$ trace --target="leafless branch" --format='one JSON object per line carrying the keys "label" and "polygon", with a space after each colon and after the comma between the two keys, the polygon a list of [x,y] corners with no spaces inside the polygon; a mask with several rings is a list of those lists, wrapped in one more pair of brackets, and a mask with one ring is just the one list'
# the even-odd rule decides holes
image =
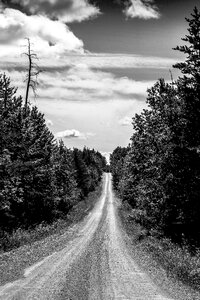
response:
{"label": "leafless branch", "polygon": [[27,83],[26,87],[25,106],[25,116],[26,114],[29,101],[28,98],[29,98],[29,94],[30,88],[31,88],[33,92],[35,97],[36,97],[36,90],[39,83],[38,82],[38,76],[42,71],[38,69],[38,65],[33,61],[38,60],[37,54],[32,51],[31,47],[32,45],[29,38],[26,38],[28,44],[27,45],[27,52],[23,53],[28,59],[28,65],[27,74],[25,80]]}

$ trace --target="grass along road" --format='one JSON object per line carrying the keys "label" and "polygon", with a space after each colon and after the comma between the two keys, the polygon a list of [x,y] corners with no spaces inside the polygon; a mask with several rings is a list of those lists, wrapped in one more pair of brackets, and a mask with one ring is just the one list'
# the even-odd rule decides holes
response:
{"label": "grass along road", "polygon": [[160,290],[143,270],[141,270],[131,255],[131,249],[124,239],[124,233],[119,225],[116,210],[116,203],[112,191],[111,174],[105,174],[103,190],[102,195],[94,208],[84,221],[71,230],[72,235],[69,241],[61,249],[46,257],[41,261],[25,270],[22,277],[14,282],[8,283],[0,288],[0,299],[4,300],[13,299],[17,300],[38,299],[45,300],[68,299],[75,300],[79,299],[84,300],[116,299],[167,300],[173,299],[165,292]]}

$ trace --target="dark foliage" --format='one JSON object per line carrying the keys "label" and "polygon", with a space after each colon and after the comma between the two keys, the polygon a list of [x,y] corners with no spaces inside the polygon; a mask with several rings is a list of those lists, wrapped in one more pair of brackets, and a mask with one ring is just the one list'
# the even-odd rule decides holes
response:
{"label": "dark foliage", "polygon": [[113,179],[113,185],[115,189],[118,189],[120,180],[121,178],[122,172],[123,170],[124,160],[128,152],[129,148],[123,147],[117,147],[113,152],[110,157],[111,165],[110,163],[110,168],[112,173]]}
{"label": "dark foliage", "polygon": [[146,227],[149,230],[153,228],[174,239],[179,242],[187,240],[190,245],[199,245],[200,223],[200,113],[200,13],[196,7],[191,19],[186,19],[189,24],[188,35],[182,40],[186,42],[186,45],[175,48],[187,55],[185,62],[176,64],[174,67],[180,69],[182,76],[175,82],[168,84],[161,78],[152,88],[148,90],[148,96],[147,100],[148,108],[138,115],[133,118],[133,124],[134,132],[131,138],[132,142],[128,153],[121,148],[117,148],[111,156],[111,163],[114,183],[116,188],[118,189],[123,200],[129,203],[135,211],[136,220]]}
{"label": "dark foliage", "polygon": [[8,232],[20,227],[27,228],[33,227],[42,222],[49,223],[58,218],[64,218],[75,204],[82,199],[91,191],[93,191],[99,182],[106,164],[105,158],[98,152],[84,148],[83,151],[77,149],[71,150],[66,148],[63,142],[56,143],[53,135],[49,130],[45,123],[44,115],[38,111],[37,107],[32,107],[26,103],[26,108],[21,97],[16,97],[16,89],[11,86],[10,80],[4,73],[0,77],[0,187],[0,229],[1,233]]}
{"label": "dark foliage", "polygon": [[81,192],[81,198],[83,198],[88,195],[89,192],[93,191],[101,179],[102,173],[106,167],[106,159],[100,153],[90,149],[84,148],[83,151],[82,151],[78,149],[74,149],[73,153],[76,172],[76,178],[78,186]]}

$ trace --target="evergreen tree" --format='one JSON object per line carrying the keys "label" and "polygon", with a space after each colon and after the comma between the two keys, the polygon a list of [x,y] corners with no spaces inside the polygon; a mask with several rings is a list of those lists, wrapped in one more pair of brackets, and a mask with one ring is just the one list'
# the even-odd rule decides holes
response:
{"label": "evergreen tree", "polygon": [[200,116],[200,13],[196,7],[195,8],[191,19],[186,18],[186,20],[189,24],[188,33],[182,40],[187,44],[183,46],[178,46],[174,49],[186,54],[186,58],[184,62],[178,63],[173,66],[180,70],[184,76],[179,78],[177,83],[179,95],[182,101],[182,108],[184,116],[186,121],[185,134],[185,142],[189,148],[194,147],[200,150],[200,128],[199,124]]}
{"label": "evergreen tree", "polygon": [[125,148],[127,147],[121,148],[123,147],[117,147],[113,152],[110,157],[110,166],[113,178],[113,184],[115,189],[117,189],[120,187],[118,186],[121,179],[123,173],[122,172],[125,158],[128,152],[129,148],[130,147]]}
{"label": "evergreen tree", "polygon": [[[189,23],[188,35],[182,40],[187,41],[187,45],[174,48],[188,55],[185,62],[176,64],[175,67],[180,69],[183,75],[175,82],[168,84],[162,79],[157,82],[148,92],[147,103],[149,108],[133,118],[133,124],[134,132],[130,149],[124,160],[123,166],[117,172],[119,182],[117,186],[120,192],[122,199],[128,201],[135,211],[137,220],[150,229],[155,228],[180,241],[183,235],[193,243],[198,241],[199,232],[196,228],[200,228],[200,201],[199,201],[200,189],[200,82],[199,78],[200,74],[200,15],[196,7],[191,19],[186,19]],[[121,163],[122,155],[120,155],[112,168],[113,175],[115,179],[116,166]],[[111,157],[113,158],[117,148]]]}
{"label": "evergreen tree", "polygon": [[76,177],[78,188],[79,188],[81,192],[81,196],[82,200],[85,196],[87,196],[89,192],[90,182],[89,172],[86,165],[85,161],[83,159],[81,150],[76,149],[75,148],[73,152],[74,158],[74,162],[76,173]]}
{"label": "evergreen tree", "polygon": [[55,207],[54,214],[58,217],[63,217],[67,215],[70,210],[78,201],[80,192],[77,187],[76,177],[76,173],[74,168],[73,159],[73,152],[65,147],[63,141],[60,141],[58,146],[54,154],[53,159],[54,173],[55,195],[54,193],[55,201]]}
{"label": "evergreen tree", "polygon": [[0,76],[0,125],[1,129],[0,134],[0,228],[4,230],[12,230],[21,226],[26,227],[34,226],[42,222],[51,222],[56,218],[61,217],[65,217],[73,206],[81,199],[87,196],[89,192],[95,189],[101,178],[102,172],[106,165],[105,160],[102,155],[94,150],[84,149],[83,151],[76,149],[73,151],[66,148],[62,141],[58,144],[54,141],[54,136],[49,130],[45,123],[44,115],[38,111],[37,107],[26,106],[26,113],[24,113],[24,107],[22,97],[16,97],[16,89],[11,86],[10,79],[4,74]]}

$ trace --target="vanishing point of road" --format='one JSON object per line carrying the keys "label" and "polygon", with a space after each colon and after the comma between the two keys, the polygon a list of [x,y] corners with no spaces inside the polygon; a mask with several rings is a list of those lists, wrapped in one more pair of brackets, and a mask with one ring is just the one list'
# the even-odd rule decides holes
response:
{"label": "vanishing point of road", "polygon": [[65,246],[62,250],[54,253],[35,265],[25,270],[24,277],[16,281],[0,287],[0,299],[4,300],[94,300],[168,300],[172,300],[156,286],[144,271],[142,271],[132,257],[129,245],[124,241],[124,233],[119,224],[117,213],[116,204],[112,190],[111,174],[106,174],[104,177],[103,192],[99,200],[94,208],[86,218],[73,237]]}

